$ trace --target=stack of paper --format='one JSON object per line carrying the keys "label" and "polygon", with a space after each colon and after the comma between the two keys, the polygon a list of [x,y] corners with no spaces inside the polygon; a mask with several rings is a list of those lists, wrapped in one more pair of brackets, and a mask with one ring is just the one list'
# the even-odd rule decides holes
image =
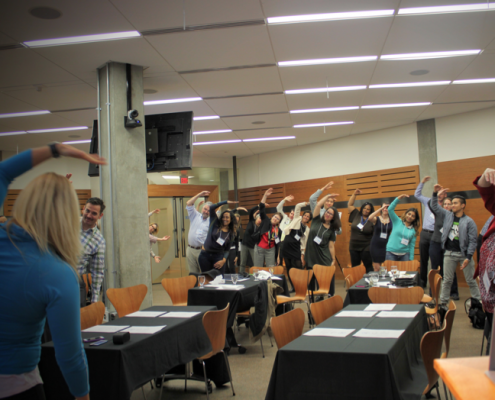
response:
{"label": "stack of paper", "polygon": [[84,330],[82,331],[85,332],[89,332],[110,333],[115,333],[120,331],[129,327],[128,325],[120,326],[122,325],[97,325]]}
{"label": "stack of paper", "polygon": [[373,317],[376,313],[376,311],[341,311],[341,312],[335,315],[335,317],[351,317],[368,318]]}
{"label": "stack of paper", "polygon": [[381,311],[377,316],[377,317],[382,318],[413,318],[417,315],[419,311]]}
{"label": "stack of paper", "polygon": [[399,338],[405,330],[392,330],[370,329],[361,329],[353,335],[354,337],[367,338]]}
{"label": "stack of paper", "polygon": [[159,317],[161,318],[190,318],[196,315],[200,314],[200,312],[169,312],[161,316]]}
{"label": "stack of paper", "polygon": [[312,330],[305,333],[304,336],[314,336],[335,337],[340,337],[342,338],[347,336],[355,330],[356,329],[346,329],[326,328],[316,328]]}
{"label": "stack of paper", "polygon": [[121,331],[124,332],[128,332],[132,334],[153,334],[165,328],[167,326],[165,325],[161,326],[132,326]]}
{"label": "stack of paper", "polygon": [[396,305],[397,304],[369,304],[365,309],[365,311],[376,311],[389,310],[387,311],[393,310]]}
{"label": "stack of paper", "polygon": [[167,312],[161,311],[156,312],[154,311],[138,311],[131,314],[126,315],[125,317],[143,317],[154,318],[166,313]]}

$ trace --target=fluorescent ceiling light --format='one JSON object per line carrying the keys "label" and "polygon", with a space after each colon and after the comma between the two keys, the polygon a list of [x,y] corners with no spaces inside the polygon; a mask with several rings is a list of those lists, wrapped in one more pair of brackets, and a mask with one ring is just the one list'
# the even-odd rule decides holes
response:
{"label": "fluorescent ceiling light", "polygon": [[322,59],[304,60],[286,61],[278,62],[278,66],[281,67],[295,66],[316,65],[327,64],[348,63],[372,61],[377,60],[378,56],[359,56],[355,57],[350,57],[334,58]]}
{"label": "fluorescent ceiling light", "polygon": [[229,133],[233,131],[230,129],[226,129],[224,130],[219,130],[201,131],[193,132],[194,135],[208,134],[223,133]]}
{"label": "fluorescent ceiling light", "polygon": [[316,127],[328,126],[341,125],[345,125],[352,124],[355,122],[351,121],[344,121],[340,122],[335,122],[323,123],[307,124],[295,125],[292,127],[297,128]]}
{"label": "fluorescent ceiling light", "polygon": [[0,136],[4,136],[19,135],[25,134],[28,132],[24,131],[15,131],[11,132],[0,132]]}
{"label": "fluorescent ceiling light", "polygon": [[86,139],[88,140],[81,140],[71,141],[61,142],[64,144],[76,144],[91,143],[91,139]]}
{"label": "fluorescent ceiling light", "polygon": [[383,55],[379,58],[382,60],[411,60],[428,59],[441,58],[462,56],[477,55],[483,50],[477,49],[474,50],[470,50],[448,51],[437,52],[415,53],[397,54]]}
{"label": "fluorescent ceiling light", "polygon": [[138,31],[129,31],[125,32],[108,33],[89,35],[60,38],[37,40],[23,42],[24,45],[31,48],[38,47],[43,47],[65,45],[85,43],[116,40],[133,38],[142,36]]}
{"label": "fluorescent ceiling light", "polygon": [[351,110],[355,110],[360,108],[357,106],[350,106],[348,107],[339,107],[327,108],[311,109],[291,110],[290,113],[292,114],[301,113],[305,113],[326,112],[342,111]]}
{"label": "fluorescent ceiling light", "polygon": [[36,130],[27,130],[26,132],[31,134],[34,133],[39,133],[54,132],[67,131],[80,130],[89,129],[89,127],[85,126],[77,126],[75,127],[55,128],[42,129]]}
{"label": "fluorescent ceiling light", "polygon": [[443,6],[416,7],[412,8],[407,8],[399,9],[398,15],[406,15],[429,14],[454,13],[461,12],[486,11],[495,9],[495,3],[479,3],[477,4],[451,5]]}
{"label": "fluorescent ceiling light", "polygon": [[193,119],[194,121],[203,120],[209,120],[218,119],[221,117],[217,116],[202,116],[200,117],[194,117]]}
{"label": "fluorescent ceiling light", "polygon": [[469,84],[488,83],[495,83],[495,78],[484,78],[480,79],[474,79],[460,80],[456,80],[451,83],[455,84]]}
{"label": "fluorescent ceiling light", "polygon": [[217,141],[199,142],[194,142],[193,145],[204,145],[219,144],[232,143],[236,143],[243,142],[239,139],[237,140],[231,140]]}
{"label": "fluorescent ceiling light", "polygon": [[431,105],[431,102],[422,102],[418,103],[404,103],[392,104],[372,105],[367,105],[361,106],[362,109],[366,109],[385,108],[408,107],[423,106],[427,106]]}
{"label": "fluorescent ceiling light", "polygon": [[179,176],[175,176],[174,174],[174,176],[162,175],[162,178],[170,180],[177,180],[181,178]]}
{"label": "fluorescent ceiling light", "polygon": [[371,89],[384,88],[392,88],[411,87],[432,86],[443,85],[447,85],[451,83],[451,81],[432,81],[428,82],[419,82],[403,83],[385,84],[369,85],[370,90]]}
{"label": "fluorescent ceiling light", "polygon": [[267,18],[268,24],[278,24],[297,23],[306,22],[329,21],[335,20],[356,19],[380,17],[393,16],[395,10],[373,10],[371,11],[359,11],[349,12],[327,13],[319,14],[299,15],[291,16],[273,17]]}
{"label": "fluorescent ceiling light", "polygon": [[157,100],[149,101],[145,101],[142,103],[146,106],[150,105],[163,104],[169,104],[176,103],[189,102],[200,101],[203,99],[200,97],[195,97],[191,98],[187,98],[173,99]]}
{"label": "fluorescent ceiling light", "polygon": [[317,93],[334,92],[343,91],[362,90],[366,89],[367,86],[363,85],[365,86],[349,86],[335,87],[319,88],[303,89],[287,90],[286,89],[285,94],[294,94],[313,93]]}
{"label": "fluorescent ceiling light", "polygon": [[46,110],[38,110],[40,111],[36,111],[22,112],[12,113],[0,114],[0,118],[5,118],[18,117],[29,116],[46,114],[50,114],[50,111]]}
{"label": "fluorescent ceiling light", "polygon": [[243,142],[249,142],[264,141],[283,140],[291,139],[295,139],[295,136],[285,136],[283,137],[274,137],[262,138],[244,139]]}

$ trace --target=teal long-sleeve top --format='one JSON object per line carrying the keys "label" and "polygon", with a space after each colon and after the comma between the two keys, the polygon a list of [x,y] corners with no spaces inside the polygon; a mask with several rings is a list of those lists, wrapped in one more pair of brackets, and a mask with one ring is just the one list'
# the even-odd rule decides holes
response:
{"label": "teal long-sleeve top", "polygon": [[[397,216],[395,209],[400,199],[396,198],[390,205],[388,208],[389,215],[394,227],[387,242],[386,251],[396,253],[410,253],[410,260],[414,260],[414,251],[416,239],[416,233],[415,229],[406,227],[402,219]],[[407,245],[401,243],[403,239],[408,241]]]}
{"label": "teal long-sleeve top", "polygon": [[[16,224],[10,224],[10,238],[8,237],[6,224],[0,224],[0,375],[15,375],[33,371],[40,361],[41,347],[41,338],[47,317],[54,343],[57,362],[73,396],[81,397],[89,393],[89,380],[87,362],[82,342],[80,330],[79,287],[77,274],[71,267],[52,252],[41,252],[35,241],[26,231]],[[0,163],[0,204],[4,201],[9,184],[18,176],[32,168],[32,157],[30,149]]]}

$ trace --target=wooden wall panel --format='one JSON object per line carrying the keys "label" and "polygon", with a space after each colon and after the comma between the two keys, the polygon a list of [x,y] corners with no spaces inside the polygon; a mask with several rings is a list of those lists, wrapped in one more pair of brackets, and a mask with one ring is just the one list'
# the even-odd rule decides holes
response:
{"label": "wooden wall panel", "polygon": [[[6,198],[3,205],[3,214],[8,217],[12,216],[13,207],[16,200],[21,191],[22,190],[8,190]],[[81,211],[82,211],[89,198],[91,198],[91,189],[77,189],[76,191]]]}

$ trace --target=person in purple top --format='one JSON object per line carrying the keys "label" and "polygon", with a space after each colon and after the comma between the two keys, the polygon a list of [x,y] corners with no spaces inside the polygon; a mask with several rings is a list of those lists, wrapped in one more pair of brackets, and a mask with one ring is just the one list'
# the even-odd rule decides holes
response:
{"label": "person in purple top", "polygon": [[[420,282],[423,289],[426,285],[427,281],[428,269],[429,253],[430,243],[434,232],[435,220],[434,214],[429,210],[428,205],[430,198],[422,195],[422,191],[425,183],[432,179],[428,176],[425,176],[417,187],[414,195],[424,206],[424,212],[422,228],[420,235],[420,241],[419,245],[420,255]],[[446,191],[442,196],[437,199],[441,203],[445,197],[447,197]]]}

